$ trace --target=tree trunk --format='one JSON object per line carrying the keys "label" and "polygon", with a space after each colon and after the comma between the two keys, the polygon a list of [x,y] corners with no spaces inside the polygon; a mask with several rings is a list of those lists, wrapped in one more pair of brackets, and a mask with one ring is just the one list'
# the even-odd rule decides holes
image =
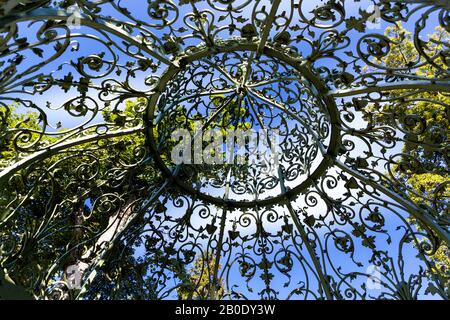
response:
{"label": "tree trunk", "polygon": [[[92,246],[83,253],[81,248],[76,248],[71,251],[68,261],[64,267],[65,273],[65,277],[69,287],[69,292],[65,299],[71,299],[80,291],[81,279],[86,271],[98,263],[109,249],[116,239],[129,223],[132,215],[135,202],[135,198],[131,197],[126,203],[109,218],[107,226]],[[76,212],[74,218],[75,228],[73,238],[75,244],[79,244],[82,239],[83,231],[81,227],[84,223],[83,214],[84,203]]]}

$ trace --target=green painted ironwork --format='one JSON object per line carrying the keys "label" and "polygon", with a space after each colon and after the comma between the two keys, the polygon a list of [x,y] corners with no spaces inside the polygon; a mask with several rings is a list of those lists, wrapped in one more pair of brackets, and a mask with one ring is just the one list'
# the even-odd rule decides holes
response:
{"label": "green painted ironwork", "polygon": [[[450,269],[444,263],[450,245],[449,208],[450,28],[449,1],[427,1],[181,0],[128,1],[118,0],[8,1],[0,2],[0,266],[11,286],[38,299],[332,299],[418,299],[432,296],[449,299]],[[250,166],[174,164],[170,159],[171,135],[178,128],[193,130],[193,122],[203,120],[203,129],[248,126],[254,129],[278,130],[281,139],[278,165],[260,158]],[[444,179],[430,190],[411,183],[412,175],[432,176]],[[387,28],[400,30],[400,41],[384,33]],[[404,64],[386,62],[396,55],[404,55]],[[433,109],[426,119],[427,110],[418,112],[418,105]],[[78,283],[72,284],[74,267]],[[409,52],[400,44],[408,41]],[[440,37],[428,36],[438,30]]]}

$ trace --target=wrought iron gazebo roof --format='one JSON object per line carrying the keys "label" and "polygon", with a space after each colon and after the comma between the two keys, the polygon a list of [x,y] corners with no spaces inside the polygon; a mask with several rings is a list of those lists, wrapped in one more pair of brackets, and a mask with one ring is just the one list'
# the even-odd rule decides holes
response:
{"label": "wrought iron gazebo roof", "polygon": [[[160,299],[182,298],[347,299],[378,298],[418,299],[432,295],[448,298],[449,269],[439,272],[432,256],[450,244],[448,206],[450,54],[450,5],[448,1],[332,0],[324,1],[282,0],[180,0],[130,1],[112,0],[20,1],[0,1],[0,189],[0,265],[11,279],[37,298],[111,298]],[[251,165],[215,164],[175,164],[169,156],[174,144],[170,136],[178,129],[192,131],[199,120],[203,129],[245,128],[279,132],[277,163],[258,157]],[[433,191],[416,190],[405,175],[434,173],[441,166],[444,179]],[[421,103],[437,107],[433,116],[437,125],[407,108]],[[79,272],[80,287],[72,287],[69,271]],[[384,32],[388,27],[400,30],[395,39]],[[434,154],[434,162],[420,160],[426,152]],[[404,63],[387,61],[403,55]],[[437,26],[443,37],[431,37]],[[431,142],[423,136],[439,136]],[[409,54],[401,43],[408,41]]]}

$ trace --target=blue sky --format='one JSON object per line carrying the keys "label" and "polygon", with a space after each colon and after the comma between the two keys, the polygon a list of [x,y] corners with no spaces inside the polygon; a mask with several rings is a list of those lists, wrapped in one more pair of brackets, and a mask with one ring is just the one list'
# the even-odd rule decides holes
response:
{"label": "blue sky", "polygon": [[[67,50],[61,57],[35,72],[44,74],[53,73],[57,79],[71,72],[76,80],[81,77],[70,63],[59,66],[62,60],[76,62],[78,57],[104,52],[106,59],[116,59],[121,63],[138,60],[122,53],[116,48],[103,44],[96,39],[86,37],[87,33],[105,39],[102,34],[89,28],[82,28],[74,31],[77,35],[73,36],[71,46],[75,50]],[[83,117],[71,117],[61,106],[67,101],[77,96],[77,91],[73,88],[66,92],[58,88],[53,88],[42,94],[20,95],[14,93],[11,97],[25,97],[44,110],[51,125],[55,126],[60,121],[63,128],[73,128],[85,122],[91,124],[102,122],[101,117],[90,111]],[[379,201],[387,203],[381,212],[386,219],[385,229],[393,241],[388,245],[385,235],[377,236],[378,247],[388,251],[395,262],[398,252],[398,243],[404,230],[396,230],[397,226],[402,223],[397,216],[408,217],[407,213],[399,209],[393,201],[381,196]],[[355,242],[355,259],[363,263],[363,267],[357,267],[349,258],[349,254],[330,249],[329,254],[335,264],[346,270],[365,272],[369,266],[368,261],[372,251],[358,243],[359,239],[352,237]],[[273,267],[272,271],[275,276],[271,286],[279,292],[279,298],[285,298],[299,281],[305,280],[300,261],[297,261],[290,273],[292,277],[290,285],[283,288],[287,278]],[[264,288],[258,273],[250,284],[254,292],[248,292],[235,264],[228,274],[230,284],[238,284],[248,298],[259,298],[258,292]],[[405,249],[405,274],[415,274],[422,263],[415,257],[415,249],[410,246]],[[316,206],[308,206],[306,198],[300,197],[294,204],[295,208],[307,207],[305,212],[318,218],[326,213],[325,203],[320,203]],[[148,21],[147,11],[142,9],[148,4],[138,1],[122,1],[133,15]],[[281,218],[275,222],[265,222],[264,226],[268,232],[275,234],[283,225],[282,215],[288,215],[285,208],[275,208]],[[141,90],[150,90],[143,81],[153,74],[149,70],[145,72],[138,72],[130,84]],[[371,2],[366,0],[357,5],[351,1],[346,1],[346,18],[358,15],[359,8],[367,8]],[[192,224],[199,227],[211,222],[216,213],[220,218],[221,212],[212,208],[211,215],[205,218],[194,212]],[[32,39],[41,25],[37,23],[32,25],[22,23],[20,32]],[[426,27],[422,34],[432,33],[438,24],[437,16],[435,12],[430,16]],[[353,30],[348,35],[352,44],[343,51],[356,51],[356,44],[362,34]],[[234,219],[239,220],[244,213],[232,211],[227,214],[226,230],[231,229]],[[168,204],[168,210],[172,216],[180,216],[185,213],[186,207],[178,208]],[[95,104],[102,108],[103,104],[97,96],[98,92],[91,90],[91,107],[95,110]],[[342,184],[340,188],[330,189],[330,196],[336,199],[344,198]],[[31,66],[40,60],[28,50],[25,65]],[[278,11],[290,15],[291,1],[283,1]],[[210,7],[206,1],[196,4],[199,10],[208,9],[220,16],[221,12]],[[304,1],[304,12],[310,12],[319,1]],[[254,234],[255,222],[246,227],[241,227],[241,234]],[[245,253],[259,263],[262,258],[250,249],[244,249]],[[369,31],[381,35],[389,24],[382,20],[380,28]],[[190,6],[179,6],[179,20],[190,11]],[[152,32],[156,38],[160,38],[168,28],[160,30],[153,27]],[[324,59],[320,65],[333,68],[335,63],[332,59]],[[117,75],[112,74],[108,77],[118,81],[125,81],[125,74]],[[412,19],[403,26],[408,30],[413,30],[416,20]],[[249,16],[253,13],[250,5],[242,11],[242,16]],[[45,56],[53,54],[52,46],[43,47]],[[153,75],[159,75],[165,70],[166,66],[162,63]],[[304,247],[301,252],[308,263],[313,264]],[[309,50],[306,46],[300,46],[298,50],[307,56]],[[325,228],[317,232],[325,244]],[[199,39],[187,39],[186,44],[199,44]],[[111,6],[106,4],[104,14],[113,13]],[[336,229],[351,232],[352,228],[347,225]],[[253,239],[247,243],[254,248],[259,244]],[[330,271],[330,263],[321,259],[322,264]],[[317,281],[311,280],[312,291],[316,291]],[[297,23],[298,16],[294,11],[292,23]],[[389,152],[395,153],[402,149],[400,145]],[[230,262],[235,260],[237,251],[233,251]],[[351,125],[365,125],[361,119]],[[353,207],[357,213],[362,206],[357,204]],[[249,210],[257,217],[261,212],[253,210]],[[273,260],[277,250],[267,256]],[[176,21],[176,28],[186,25]],[[228,37],[227,32],[221,32],[219,36]],[[47,132],[54,132],[56,128],[46,128]],[[261,5],[269,5],[269,1],[262,1]],[[143,253],[141,249],[136,252],[137,257]],[[100,83],[104,78],[100,78],[93,83]],[[52,103],[51,108],[47,108],[48,100]],[[199,241],[200,245],[206,246],[205,241]],[[282,244],[273,245],[280,250]],[[206,191],[211,193],[218,192],[212,189]],[[227,19],[218,25],[229,23]],[[315,28],[314,31],[318,34],[322,31]],[[355,153],[363,151],[359,148],[356,148]],[[271,36],[278,32],[272,29]],[[117,37],[112,37],[116,41],[121,42]],[[340,59],[346,56],[341,52]],[[368,235],[377,233],[369,231]],[[19,111],[25,110],[22,106]]]}

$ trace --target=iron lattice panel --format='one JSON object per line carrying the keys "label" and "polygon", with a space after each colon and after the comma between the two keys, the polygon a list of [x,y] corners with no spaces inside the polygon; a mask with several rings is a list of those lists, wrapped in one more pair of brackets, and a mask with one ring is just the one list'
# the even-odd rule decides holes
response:
{"label": "iron lattice panel", "polygon": [[[374,1],[187,0],[123,1],[119,0],[9,1],[0,3],[0,104],[1,128],[0,189],[0,264],[12,280],[40,299],[176,299],[239,299],[243,298],[284,299],[416,299],[430,296],[448,298],[448,268],[437,265],[435,256],[450,244],[448,210],[450,18],[448,1]],[[203,121],[203,129],[244,126],[279,131],[279,164],[258,158],[251,166],[175,164],[170,160],[171,134],[177,129],[192,130],[193,121]],[[432,191],[417,189],[409,177],[439,174],[443,179]],[[81,288],[70,287],[67,269],[75,266],[82,272]],[[433,110],[431,121],[419,106]],[[374,275],[381,281],[367,285]],[[395,35],[384,34],[388,27]]]}

